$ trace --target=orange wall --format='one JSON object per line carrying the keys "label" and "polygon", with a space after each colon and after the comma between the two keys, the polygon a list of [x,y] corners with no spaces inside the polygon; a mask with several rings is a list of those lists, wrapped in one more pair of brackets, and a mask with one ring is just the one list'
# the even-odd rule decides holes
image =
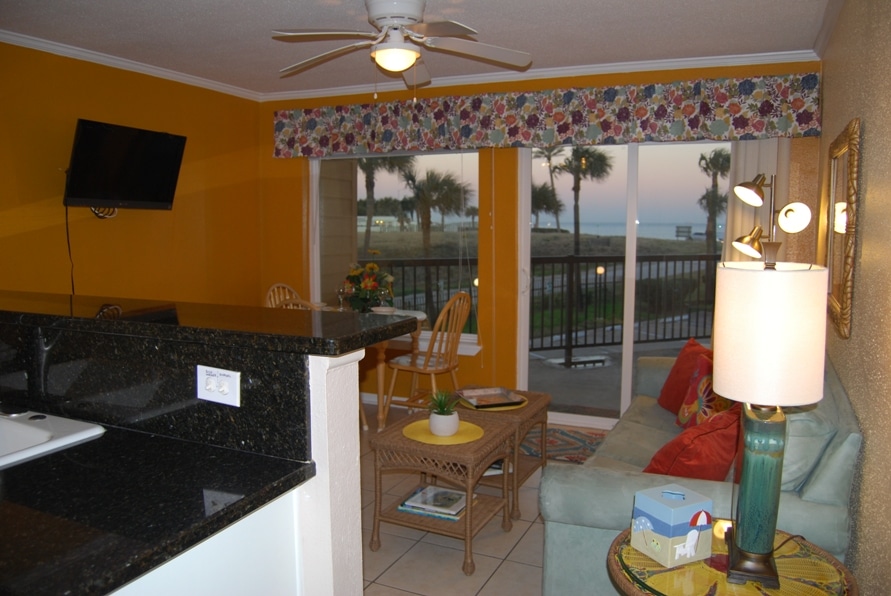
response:
{"label": "orange wall", "polygon": [[[258,109],[254,102],[178,83],[0,43],[0,74],[4,83],[0,103],[0,289],[70,293],[72,269],[76,294],[226,303],[258,304],[261,252],[261,186],[258,182]],[[184,135],[188,138],[173,211],[121,209],[114,219],[99,220],[87,208],[70,208],[67,215],[73,266],[69,263],[65,208],[61,202],[76,121],[79,117]]]}

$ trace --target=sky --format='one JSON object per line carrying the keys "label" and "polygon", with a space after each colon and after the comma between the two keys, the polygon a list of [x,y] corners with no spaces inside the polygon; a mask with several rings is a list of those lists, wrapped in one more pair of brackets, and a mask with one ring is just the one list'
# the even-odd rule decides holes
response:
{"label": "sky", "polygon": [[[638,210],[640,223],[705,224],[706,214],[696,203],[711,184],[711,180],[698,167],[699,156],[720,147],[729,148],[729,143],[662,143],[640,145],[639,203]],[[625,198],[627,182],[627,145],[596,147],[611,156],[613,165],[609,178],[604,181],[582,180],[580,196],[580,223],[617,223],[625,220]],[[472,153],[423,155],[417,157],[416,168],[421,174],[430,168],[441,172],[450,171],[474,188],[469,204],[477,205],[478,171],[476,152]],[[374,195],[378,198],[386,197],[403,198],[410,192],[395,174],[377,173]],[[554,179],[558,196],[566,206],[561,216],[561,227],[571,225],[573,198],[571,177],[565,174]],[[532,175],[534,183],[549,182],[547,167],[543,160],[533,158]],[[544,227],[553,222],[553,216],[541,215],[539,224]],[[359,196],[364,196],[364,179],[360,172],[358,182]],[[728,192],[730,180],[720,180],[721,192]]]}

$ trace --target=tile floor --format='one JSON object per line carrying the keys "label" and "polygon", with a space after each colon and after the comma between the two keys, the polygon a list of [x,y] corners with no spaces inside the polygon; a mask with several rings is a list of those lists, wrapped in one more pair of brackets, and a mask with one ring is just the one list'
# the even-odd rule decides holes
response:
{"label": "tile floor", "polygon": [[[367,405],[366,412],[373,429],[362,432],[361,465],[363,548],[363,573],[366,595],[420,595],[427,596],[488,595],[537,596],[541,594],[543,540],[543,524],[539,516],[538,497],[540,470],[533,474],[520,489],[521,518],[514,521],[510,532],[502,531],[500,514],[494,518],[473,540],[473,557],[476,569],[473,575],[467,576],[462,572],[464,541],[381,522],[381,548],[373,553],[368,546],[372,530],[374,501],[373,454],[366,440],[374,430],[374,414]],[[417,482],[417,474],[387,474],[383,480],[384,506],[405,495]],[[390,414],[390,422],[406,414],[403,409],[393,409]],[[479,490],[493,490],[481,486]]]}

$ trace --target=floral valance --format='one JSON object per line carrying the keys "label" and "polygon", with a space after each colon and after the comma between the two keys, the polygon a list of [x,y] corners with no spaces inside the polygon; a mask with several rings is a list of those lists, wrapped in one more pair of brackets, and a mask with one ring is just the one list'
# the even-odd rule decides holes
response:
{"label": "floral valance", "polygon": [[316,157],[409,151],[459,150],[492,147],[544,147],[560,144],[580,145],[709,140],[724,141],[820,135],[819,78],[818,73],[731,79],[707,79],[658,84],[562,89],[524,93],[495,93],[279,111],[274,114],[275,157]]}

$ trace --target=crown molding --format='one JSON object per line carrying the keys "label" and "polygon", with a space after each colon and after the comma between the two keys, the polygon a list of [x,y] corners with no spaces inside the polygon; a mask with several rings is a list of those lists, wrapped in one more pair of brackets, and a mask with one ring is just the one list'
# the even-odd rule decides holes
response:
{"label": "crown molding", "polygon": [[[141,63],[7,31],[0,30],[0,41],[15,45],[182,83],[258,102],[285,101],[351,95],[358,95],[405,90],[404,84],[396,82],[374,85],[359,85],[319,89],[265,93],[253,91]],[[741,66],[751,65],[818,61],[819,57],[814,50],[721,56],[668,60],[661,60],[630,62],[545,69],[534,69],[520,73],[512,72],[489,73],[476,75],[437,78],[434,84],[424,89],[467,85],[471,85],[577,77],[617,73]]]}
{"label": "crown molding", "polygon": [[119,69],[134,72],[210,90],[254,101],[262,101],[262,94],[256,92],[206,79],[185,74],[105,54],[15,33],[10,31],[0,30],[0,41],[14,45]]}

